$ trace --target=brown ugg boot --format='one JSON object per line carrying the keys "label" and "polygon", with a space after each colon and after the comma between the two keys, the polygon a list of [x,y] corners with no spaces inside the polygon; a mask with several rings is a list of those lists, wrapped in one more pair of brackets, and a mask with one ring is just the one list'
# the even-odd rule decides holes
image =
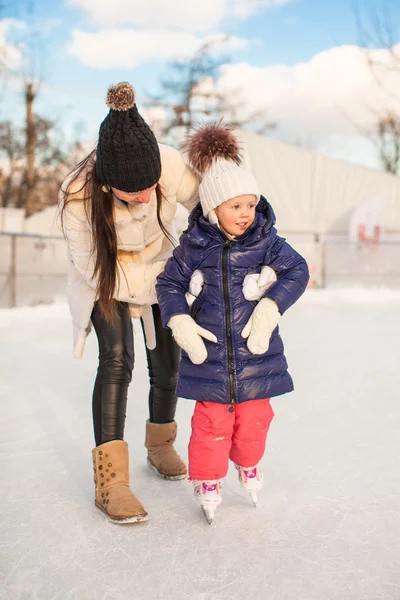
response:
{"label": "brown ugg boot", "polygon": [[175,421],[165,424],[157,424],[146,421],[146,433],[145,446],[148,451],[148,463],[150,467],[154,469],[159,476],[165,479],[172,480],[177,480],[184,479],[187,475],[187,471],[186,466],[177,453],[173,446],[177,433],[177,425]]}
{"label": "brown ugg boot", "polygon": [[114,440],[103,444],[93,449],[92,454],[93,460],[94,480],[96,487],[95,503],[110,519],[114,523],[122,524],[127,523],[134,523],[147,520],[148,515],[141,503],[132,492],[129,486],[129,461],[128,446],[126,442],[121,440]]}

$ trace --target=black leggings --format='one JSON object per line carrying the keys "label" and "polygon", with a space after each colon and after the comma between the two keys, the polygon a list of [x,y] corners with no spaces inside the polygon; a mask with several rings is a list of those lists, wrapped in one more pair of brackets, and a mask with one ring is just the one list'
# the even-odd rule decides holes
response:
{"label": "black leggings", "polygon": [[[123,439],[126,411],[128,387],[131,381],[134,362],[134,349],[132,323],[127,303],[117,302],[117,318],[111,323],[106,321],[96,303],[94,307],[91,318],[99,342],[99,364],[94,388],[92,405],[94,433],[96,445],[117,439]],[[150,383],[149,402],[149,421],[159,424],[174,421],[177,400],[176,393],[177,375],[180,358],[180,350],[173,338],[170,330],[162,327],[159,305],[153,305],[152,309],[156,334],[157,347],[153,350],[146,349]]]}

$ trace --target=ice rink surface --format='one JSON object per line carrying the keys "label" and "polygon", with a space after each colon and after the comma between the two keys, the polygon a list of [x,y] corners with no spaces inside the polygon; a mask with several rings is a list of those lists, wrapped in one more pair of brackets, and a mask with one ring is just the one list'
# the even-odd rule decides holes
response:
{"label": "ice rink surface", "polygon": [[[130,447],[132,487],[150,514],[147,524],[124,526],[110,524],[94,506],[91,454],[92,445],[91,394],[97,359],[96,338],[90,334],[82,361],[72,359],[72,329],[66,304],[0,311],[1,359],[0,400],[1,505],[0,524],[0,599],[9,600],[400,600],[400,292],[380,290],[311,290],[281,320],[281,330],[296,391],[273,400],[274,416],[263,461],[265,481],[256,510],[238,483],[233,466],[223,484],[224,501],[218,509],[212,527],[206,523],[192,496],[191,485],[185,481],[168,482],[157,479],[145,464],[144,431],[147,414],[147,370],[140,326],[135,325],[136,365],[129,396],[126,439]],[[179,401],[177,450],[186,458],[193,402]]]}

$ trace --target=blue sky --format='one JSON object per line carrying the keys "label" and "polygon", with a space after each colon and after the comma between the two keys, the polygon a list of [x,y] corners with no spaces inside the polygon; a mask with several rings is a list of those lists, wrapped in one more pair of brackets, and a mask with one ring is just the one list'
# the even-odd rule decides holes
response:
{"label": "blue sky", "polygon": [[[61,121],[68,138],[75,123],[81,122],[81,138],[94,139],[99,123],[106,113],[104,97],[108,85],[126,79],[137,88],[139,109],[147,92],[155,92],[171,58],[168,53],[175,38],[179,44],[178,35],[187,35],[189,46],[196,37],[201,39],[217,31],[233,36],[239,40],[237,49],[229,52],[231,66],[225,77],[225,88],[236,77],[238,83],[248,90],[247,100],[251,105],[256,96],[263,96],[269,112],[282,126],[276,135],[288,141],[311,142],[316,149],[341,158],[347,158],[343,140],[347,137],[351,149],[360,145],[336,116],[330,117],[327,99],[313,92],[319,81],[329,87],[329,71],[333,92],[341,111],[358,114],[355,100],[358,92],[363,99],[370,85],[366,72],[360,77],[363,67],[346,46],[356,46],[358,39],[352,0],[269,0],[274,6],[267,6],[268,0],[226,0],[221,18],[212,20],[212,0],[186,2],[188,12],[193,6],[194,18],[181,19],[177,8],[174,21],[174,1],[168,0],[169,14],[154,19],[160,14],[160,0],[148,0],[140,5],[146,7],[142,22],[138,23],[134,6],[139,0],[125,1],[125,10],[121,10],[114,0],[115,12],[107,13],[106,6],[114,6],[109,0],[43,0],[37,0],[30,15],[15,8],[3,17],[19,18],[40,31],[41,49],[46,57],[43,70],[44,83],[37,101],[37,112]],[[20,92],[10,85],[5,89],[0,118],[8,117],[11,106],[14,119],[23,119],[23,105]],[[139,46],[128,50],[133,54],[138,51],[138,57],[133,57],[130,64],[116,50],[117,38],[128,30],[133,35],[139,30],[143,36]],[[166,34],[165,52],[146,55],[146,47],[152,46],[154,38],[153,28]],[[349,158],[359,162],[371,162],[364,150],[352,150]],[[241,18],[234,14],[233,4],[239,12],[244,7],[260,5],[253,13]],[[390,1],[393,19],[400,25],[400,2]],[[22,35],[20,29],[10,28],[6,37],[9,43]],[[201,21],[201,5],[210,10],[201,27],[196,25]],[[307,113],[313,113],[313,99],[316,95],[315,124]],[[368,6],[377,8],[383,0],[368,0]],[[104,63],[112,53],[113,58],[109,67],[104,69]],[[109,52],[101,40],[112,39]],[[222,10],[224,0],[214,0],[214,4]],[[296,112],[303,112],[303,120],[296,117]],[[111,28],[114,37],[105,37]],[[99,19],[100,8],[104,8],[104,15]],[[182,38],[182,47],[186,46],[186,38]],[[348,94],[343,81],[348,81]],[[74,31],[80,34],[74,39]]]}

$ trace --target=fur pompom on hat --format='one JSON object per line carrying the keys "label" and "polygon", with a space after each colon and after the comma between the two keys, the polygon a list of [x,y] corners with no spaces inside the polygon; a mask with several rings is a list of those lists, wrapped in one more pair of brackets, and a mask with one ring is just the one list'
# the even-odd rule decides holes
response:
{"label": "fur pompom on hat", "polygon": [[224,202],[238,196],[249,194],[255,196],[258,203],[260,196],[259,187],[252,173],[241,166],[241,158],[239,142],[230,127],[225,127],[219,124],[208,125],[200,128],[190,136],[186,143],[186,149],[190,165],[203,176],[199,188],[199,195],[203,213],[207,217],[216,208]]}
{"label": "fur pompom on hat", "polygon": [[239,144],[230,127],[224,127],[219,123],[205,126],[197,130],[188,140],[186,144],[186,148],[191,165],[198,172],[203,175],[215,160],[219,158],[233,162],[238,165],[242,163],[241,158]]}
{"label": "fur pompom on hat", "polygon": [[106,102],[107,106],[111,109],[117,111],[126,111],[133,107],[135,103],[136,98],[134,89],[128,82],[122,82],[115,86],[110,86],[107,93]]}
{"label": "fur pompom on hat", "polygon": [[135,90],[127,81],[108,88],[106,103],[110,110],[107,116],[100,126],[96,157],[96,173],[99,180],[103,183],[122,191],[129,192],[137,192],[150,188],[159,181],[161,174],[161,163],[159,147],[156,139],[150,128],[139,113],[135,101]]}

